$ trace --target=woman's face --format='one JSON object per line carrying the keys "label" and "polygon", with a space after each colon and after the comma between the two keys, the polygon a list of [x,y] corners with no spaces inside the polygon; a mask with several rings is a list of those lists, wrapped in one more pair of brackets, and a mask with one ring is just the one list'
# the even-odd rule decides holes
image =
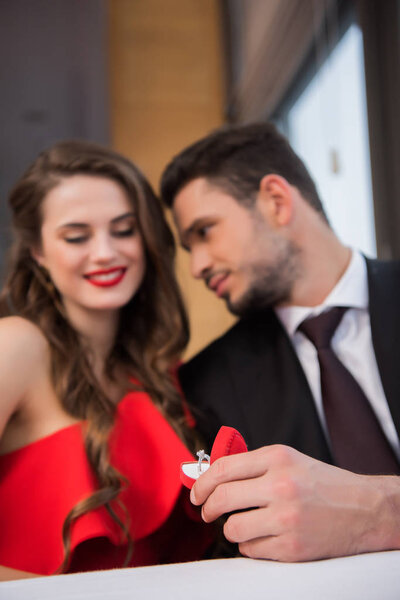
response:
{"label": "woman's face", "polygon": [[39,264],[47,269],[54,284],[61,296],[68,315],[72,320],[77,311],[114,311],[121,308],[134,296],[142,282],[146,265],[142,238],[138,229],[137,216],[124,188],[113,180],[103,177],[77,174],[64,179],[45,196],[42,206],[41,247],[31,252]]}

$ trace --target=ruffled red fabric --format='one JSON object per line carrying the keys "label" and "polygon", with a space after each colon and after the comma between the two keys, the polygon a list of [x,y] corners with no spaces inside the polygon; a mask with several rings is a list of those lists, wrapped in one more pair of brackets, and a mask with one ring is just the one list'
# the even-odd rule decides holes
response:
{"label": "ruffled red fabric", "polygon": [[[120,495],[130,517],[130,531],[135,545],[130,567],[201,558],[212,540],[213,532],[202,523],[198,513],[190,503],[187,490],[183,490],[179,478],[180,463],[193,457],[144,392],[129,392],[118,405],[115,424],[110,439],[111,462],[127,479],[129,483]],[[96,480],[86,457],[83,439],[83,424],[75,424],[8,454],[0,456],[0,564],[43,575],[54,573],[63,562],[62,526],[69,511],[81,500],[90,496],[97,487]],[[74,523],[71,534],[72,557],[70,571],[120,567],[127,550],[119,528],[104,507],[82,516]],[[115,503],[114,508],[121,515],[120,507]]]}

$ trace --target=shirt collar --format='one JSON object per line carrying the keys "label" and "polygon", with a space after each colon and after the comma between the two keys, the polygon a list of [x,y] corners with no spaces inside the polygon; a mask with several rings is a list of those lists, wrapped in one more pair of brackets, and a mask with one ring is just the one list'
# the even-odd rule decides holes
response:
{"label": "shirt collar", "polygon": [[317,315],[329,308],[336,306],[344,306],[359,309],[368,309],[369,299],[366,264],[364,258],[359,251],[353,250],[350,262],[345,272],[325,299],[320,305],[311,307],[299,306],[288,306],[275,309],[275,312],[290,336],[293,336],[301,322],[308,317]]}

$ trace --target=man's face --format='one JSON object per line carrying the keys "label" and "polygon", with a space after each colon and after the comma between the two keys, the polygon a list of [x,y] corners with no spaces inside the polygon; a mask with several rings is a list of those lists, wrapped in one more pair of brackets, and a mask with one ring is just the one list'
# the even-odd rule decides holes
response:
{"label": "man's face", "polygon": [[264,212],[258,209],[258,197],[253,207],[248,208],[220,188],[207,182],[205,178],[198,178],[188,183],[176,196],[173,207],[173,213],[183,247],[189,251],[191,256],[191,269],[193,277],[204,279],[206,285],[220,297],[224,298],[230,311],[241,316],[251,311],[269,306],[285,303],[290,300],[291,290],[299,270],[299,249],[280,232],[270,226]]}

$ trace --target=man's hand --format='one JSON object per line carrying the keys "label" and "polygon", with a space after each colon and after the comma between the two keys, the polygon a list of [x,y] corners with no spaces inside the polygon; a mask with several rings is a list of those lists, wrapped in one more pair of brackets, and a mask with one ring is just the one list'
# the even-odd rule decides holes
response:
{"label": "man's hand", "polygon": [[240,552],[245,556],[293,562],[341,556],[379,550],[400,549],[400,478],[393,476],[371,476],[355,474],[313,459],[287,446],[277,445],[261,448],[251,452],[224,457],[218,460],[196,481],[191,493],[191,501],[197,505],[203,504],[202,515],[205,522],[211,522],[223,514],[242,509],[249,509],[229,516],[224,526],[224,534],[229,541],[238,543]]}

